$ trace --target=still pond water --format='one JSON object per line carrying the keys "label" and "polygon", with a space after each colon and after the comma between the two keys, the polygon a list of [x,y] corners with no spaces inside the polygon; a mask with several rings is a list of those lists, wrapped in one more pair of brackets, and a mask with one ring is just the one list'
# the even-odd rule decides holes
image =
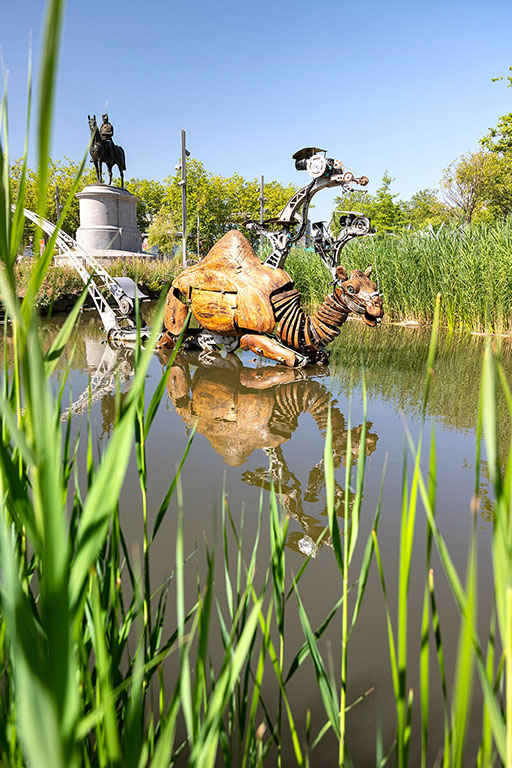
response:
{"label": "still pond water", "polygon": [[[367,465],[361,521],[361,554],[374,517],[385,460],[387,465],[379,533],[379,539],[393,614],[396,606],[402,475],[406,427],[418,436],[430,331],[385,325],[371,330],[353,321],[346,324],[333,352],[329,369],[288,370],[245,354],[219,358],[211,365],[203,365],[196,354],[184,353],[175,361],[148,443],[150,527],[196,423],[196,432],[182,475],[187,551],[219,538],[219,514],[224,484],[229,506],[238,526],[244,520],[244,539],[250,547],[255,535],[262,488],[268,490],[272,481],[281,487],[281,505],[290,517],[286,557],[290,573],[297,572],[307,555],[314,555],[301,582],[301,596],[313,627],[321,623],[340,596],[341,582],[328,538],[316,549],[315,543],[327,523],[322,461],[327,413],[331,409],[337,500],[354,491],[345,487],[345,464],[349,418],[352,426],[352,453],[358,455],[363,417],[361,363],[365,366],[368,397]],[[461,574],[465,568],[471,524],[470,502],[474,480],[475,427],[484,340],[475,336],[441,336],[427,415],[427,445],[430,431],[435,426],[438,459],[437,518],[450,552]],[[374,765],[377,723],[381,718],[385,746],[393,739],[394,715],[385,616],[381,589],[373,563],[361,613],[349,647],[349,702],[367,694],[348,716],[348,744],[355,766]],[[93,376],[91,424],[95,441],[104,446],[111,432],[116,404],[116,370],[122,393],[128,390],[134,366],[130,350],[115,351],[106,343],[94,314],[83,314],[70,379],[73,435],[86,426],[88,379]],[[415,689],[414,720],[419,725],[418,656],[425,561],[424,519],[421,507],[418,513],[409,616],[410,650],[409,685]],[[485,492],[478,523],[480,627],[483,637],[488,632],[492,586],[490,547],[493,513]],[[449,682],[453,677],[458,628],[458,613],[436,556],[433,562]],[[133,457],[120,500],[121,523],[129,546],[142,547],[142,513],[136,465]],[[306,709],[311,709],[314,734],[326,719],[310,666],[304,663],[291,688],[298,725],[304,724]],[[177,502],[174,498],[152,553],[152,583],[160,585],[173,566]],[[433,678],[430,765],[434,762],[442,737],[441,691]],[[335,619],[321,644],[326,661],[331,656],[334,669],[339,669],[339,621]],[[327,736],[315,752],[315,765],[336,765],[337,749]],[[146,391],[148,402],[167,362],[155,355],[149,368]],[[286,653],[290,661],[304,640],[300,624],[292,617]],[[480,738],[480,699],[474,696],[469,742],[476,745]],[[507,374],[512,374],[512,342],[505,338],[500,344]],[[262,570],[268,562],[268,526],[264,517],[261,551]],[[509,420],[503,413],[500,438],[504,446],[508,442]],[[58,331],[58,319],[42,325],[49,339]],[[190,566],[190,602],[195,596],[195,566]],[[413,765],[420,745],[416,734],[412,745]],[[274,689],[271,670],[263,682]],[[486,490],[486,464],[482,462],[482,477]],[[353,576],[360,567],[356,557]],[[57,370],[55,385],[63,373]]]}

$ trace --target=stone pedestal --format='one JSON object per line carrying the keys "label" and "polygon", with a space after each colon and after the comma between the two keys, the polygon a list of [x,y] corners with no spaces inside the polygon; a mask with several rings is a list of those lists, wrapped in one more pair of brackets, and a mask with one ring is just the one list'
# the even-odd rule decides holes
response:
{"label": "stone pedestal", "polygon": [[[142,249],[142,239],[140,231],[137,227],[136,206],[138,198],[126,190],[121,188],[99,184],[93,184],[85,187],[81,192],[77,193],[80,209],[80,226],[77,230],[76,237],[77,243],[93,255],[116,256],[121,252],[140,253]],[[118,253],[108,254],[104,251],[114,251]]]}

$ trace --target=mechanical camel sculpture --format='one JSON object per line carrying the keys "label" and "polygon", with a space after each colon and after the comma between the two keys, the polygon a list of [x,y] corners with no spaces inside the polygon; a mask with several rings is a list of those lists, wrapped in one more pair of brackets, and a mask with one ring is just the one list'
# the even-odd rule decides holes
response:
{"label": "mechanical camel sculpture", "polygon": [[201,348],[205,355],[223,345],[229,353],[239,347],[291,367],[302,366],[312,363],[326,364],[329,358],[325,347],[339,335],[341,327],[350,313],[358,314],[369,326],[375,326],[383,316],[382,300],[376,284],[370,279],[371,269],[347,271],[339,262],[341,250],[351,239],[372,234],[370,219],[351,211],[342,220],[343,228],[337,239],[333,240],[321,222],[313,224],[315,249],[333,276],[333,289],[313,315],[306,314],[300,304],[300,295],[283,266],[291,247],[303,234],[306,228],[308,208],[314,195],[322,189],[339,186],[348,191],[353,183],[364,186],[369,182],[366,177],[355,178],[340,161],[325,157],[325,151],[311,146],[293,154],[297,170],[306,170],[313,180],[294,195],[277,218],[260,223],[253,221],[246,222],[247,228],[268,238],[272,245],[272,252],[263,264],[256,255],[247,239],[238,230],[232,230],[222,237],[199,263],[187,268],[173,281],[166,300],[165,331],[160,340],[160,346],[172,347],[183,328],[190,308],[200,327],[185,335],[184,348]]}

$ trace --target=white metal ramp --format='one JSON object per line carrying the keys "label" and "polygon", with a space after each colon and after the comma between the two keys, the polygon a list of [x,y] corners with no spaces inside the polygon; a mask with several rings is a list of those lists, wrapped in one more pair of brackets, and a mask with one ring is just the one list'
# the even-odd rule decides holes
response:
{"label": "white metal ramp", "polygon": [[[56,237],[56,244],[66,256],[77,271],[85,284],[102,321],[107,336],[118,341],[134,341],[136,337],[136,329],[134,319],[130,316],[133,312],[135,296],[142,300],[148,297],[140,290],[132,279],[127,277],[113,278],[95,257],[91,255],[70,236],[60,229]],[[56,228],[54,224],[28,209],[24,209],[24,215],[38,226],[48,235],[52,236]],[[110,305],[101,289],[111,295],[117,304],[113,307]],[[143,326],[140,331],[141,337],[148,337],[151,330],[148,326]]]}

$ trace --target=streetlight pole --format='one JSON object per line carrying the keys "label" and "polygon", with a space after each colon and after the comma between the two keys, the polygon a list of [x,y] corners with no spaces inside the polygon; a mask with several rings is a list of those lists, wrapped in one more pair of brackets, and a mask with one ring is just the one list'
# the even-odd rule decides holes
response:
{"label": "streetlight pole", "polygon": [[[260,223],[263,224],[264,220],[264,204],[265,200],[264,195],[264,177],[265,176],[261,175],[260,182]],[[263,246],[263,235],[260,235],[260,257],[262,256]]]}
{"label": "streetlight pole", "polygon": [[[58,223],[60,219],[61,211],[60,198],[59,187],[60,186],[56,185],[55,195],[56,205],[56,222]],[[60,252],[60,247],[59,249],[59,254]]]}
{"label": "streetlight pole", "polygon": [[56,216],[57,222],[59,221],[61,212],[60,199],[59,188],[57,184],[56,186],[55,194],[56,204]]}
{"label": "streetlight pole", "polygon": [[187,211],[186,188],[186,160],[188,153],[186,149],[186,131],[181,129],[181,181],[180,181],[182,200],[182,262],[184,268],[187,264]]}

